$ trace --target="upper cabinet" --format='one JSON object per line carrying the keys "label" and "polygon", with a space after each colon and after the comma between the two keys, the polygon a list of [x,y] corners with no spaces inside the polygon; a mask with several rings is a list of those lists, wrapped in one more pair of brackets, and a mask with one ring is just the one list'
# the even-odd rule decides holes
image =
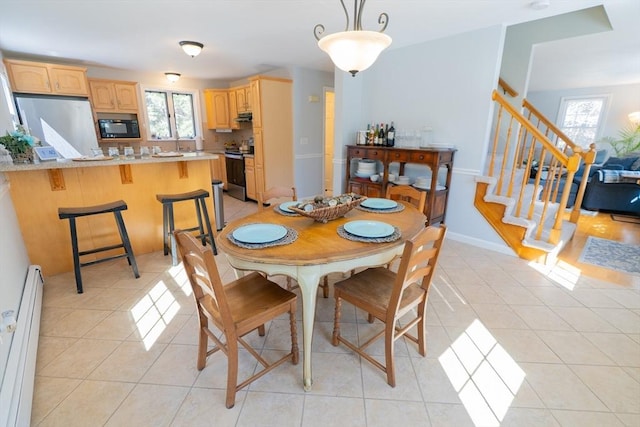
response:
{"label": "upper cabinet", "polygon": [[91,94],[91,101],[96,112],[113,112],[138,113],[137,83],[133,82],[118,81],[94,79],[90,79],[89,83]]}
{"label": "upper cabinet", "polygon": [[205,89],[204,91],[206,111],[208,129],[231,129],[231,120],[229,110],[229,101],[228,90],[210,89]]}
{"label": "upper cabinet", "polygon": [[88,85],[87,81],[85,68],[64,65],[15,60],[4,60],[8,73],[13,92],[44,94],[85,96],[89,95]]}
{"label": "upper cabinet", "polygon": [[238,87],[231,89],[235,95],[236,101],[237,112],[241,113],[246,112],[252,112],[251,98],[252,100],[251,94],[251,90],[249,85],[246,86]]}

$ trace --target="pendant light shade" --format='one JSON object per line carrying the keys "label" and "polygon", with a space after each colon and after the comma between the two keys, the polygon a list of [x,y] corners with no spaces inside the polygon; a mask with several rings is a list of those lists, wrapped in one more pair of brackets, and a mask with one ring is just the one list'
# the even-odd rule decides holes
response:
{"label": "pendant light shade", "polygon": [[384,13],[379,14],[378,23],[383,26],[379,32],[362,30],[361,19],[365,0],[354,0],[353,30],[349,30],[349,16],[343,0],[339,0],[345,13],[347,23],[345,31],[336,33],[321,37],[325,29],[323,25],[319,24],[314,27],[314,34],[318,42],[318,46],[329,55],[336,67],[355,76],[355,74],[368,68],[374,63],[382,51],[388,47],[392,41],[391,37],[383,33],[388,24],[388,15]]}
{"label": "pendant light shade", "polygon": [[331,34],[323,38],[318,41],[318,46],[330,56],[335,66],[344,71],[349,72],[354,76],[357,72],[365,70],[373,64],[383,50],[389,46],[392,41],[390,37],[382,33],[371,31],[348,31]]}
{"label": "pendant light shade", "polygon": [[181,74],[173,72],[165,72],[165,75],[168,81],[172,83],[176,82],[180,79],[181,75]]}
{"label": "pendant light shade", "polygon": [[204,46],[203,44],[198,42],[192,41],[180,41],[179,44],[182,48],[186,54],[190,55],[192,57],[199,55]]}

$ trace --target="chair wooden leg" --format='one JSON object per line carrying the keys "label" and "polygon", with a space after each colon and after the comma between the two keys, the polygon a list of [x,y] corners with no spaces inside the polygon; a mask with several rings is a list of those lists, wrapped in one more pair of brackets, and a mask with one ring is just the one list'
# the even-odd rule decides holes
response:
{"label": "chair wooden leg", "polygon": [[332,339],[332,346],[338,346],[339,342],[338,338],[340,337],[340,328],[341,306],[341,300],[339,295],[335,295],[335,302],[334,327]]}
{"label": "chair wooden leg", "polygon": [[[234,336],[227,344],[228,354],[227,352],[228,365],[226,399],[226,407],[229,409],[235,405],[235,400],[237,384],[238,368],[238,343]],[[228,340],[231,337],[227,337]]]}
{"label": "chair wooden leg", "polygon": [[265,336],[265,328],[264,324],[263,324],[258,327],[258,332],[259,336]]}
{"label": "chair wooden leg", "polygon": [[386,325],[385,338],[385,361],[387,377],[387,382],[391,387],[395,387],[395,376],[394,353],[394,347],[395,325],[395,321],[394,324]]}
{"label": "chair wooden leg", "polygon": [[368,323],[373,323],[375,319],[375,318],[372,314],[368,313],[368,315],[367,319]]}
{"label": "chair wooden leg", "polygon": [[323,296],[324,298],[328,298],[329,296],[329,287],[328,276],[325,275],[323,279],[323,283],[321,286],[323,289]]}
{"label": "chair wooden leg", "polygon": [[197,368],[199,371],[203,370],[206,364],[207,351],[208,343],[208,336],[205,331],[208,326],[208,322],[205,316],[200,316],[199,341],[198,347]]}
{"label": "chair wooden leg", "polygon": [[292,348],[291,350],[293,355],[292,358],[292,364],[297,365],[299,361],[299,350],[297,340],[297,327],[295,315],[296,309],[295,303],[291,305],[290,314],[290,324],[291,334]]}
{"label": "chair wooden leg", "polygon": [[420,319],[416,326],[417,327],[418,341],[418,351],[421,356],[426,356],[426,301],[418,305],[417,310],[420,316]]}

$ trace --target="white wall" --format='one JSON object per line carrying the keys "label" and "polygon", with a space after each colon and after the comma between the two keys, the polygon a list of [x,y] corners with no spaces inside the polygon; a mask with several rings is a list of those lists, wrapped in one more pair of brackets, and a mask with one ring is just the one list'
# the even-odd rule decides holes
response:
{"label": "white wall", "polygon": [[[13,309],[17,314],[21,298],[28,267],[29,260],[24,242],[22,238],[13,205],[9,193],[9,185],[4,175],[0,172],[0,312]],[[4,96],[4,92],[0,89],[0,133],[4,135],[7,130],[13,130],[11,119],[7,105],[7,101]],[[0,346],[0,384],[2,383],[9,350],[13,334],[2,334],[3,342]],[[0,61],[0,72],[5,73],[4,67]]]}
{"label": "white wall", "polygon": [[[475,190],[475,177],[481,171],[485,156],[493,109],[491,94],[497,83],[505,28],[496,26],[395,50],[384,52],[372,67],[353,78],[344,72],[336,72],[336,115],[336,145],[353,144],[355,131],[366,126],[366,122],[395,122],[396,130],[417,129],[427,125],[433,128],[434,142],[454,144],[457,148],[446,220],[450,235],[506,252],[506,245],[473,206]],[[336,150],[336,156],[341,152],[344,160],[344,150]]]}
{"label": "white wall", "polygon": [[[610,104],[605,114],[602,136],[618,137],[618,132],[622,129],[627,128],[632,125],[628,119],[628,114],[635,111],[640,111],[640,84],[625,85],[571,89],[547,91],[529,92],[526,97],[536,108],[552,121],[556,122],[559,109],[562,97],[586,96],[595,95],[610,95]],[[611,148],[608,144],[604,143],[598,144],[598,148]],[[609,153],[614,156],[615,152],[612,151]]]}
{"label": "white wall", "polygon": [[[293,109],[294,113],[293,144],[295,166],[294,171],[295,187],[300,198],[312,197],[323,193],[323,170],[324,134],[323,111],[324,107],[323,92],[324,87],[333,87],[333,73],[301,68],[293,68]],[[313,102],[308,101],[311,95],[318,100]]]}

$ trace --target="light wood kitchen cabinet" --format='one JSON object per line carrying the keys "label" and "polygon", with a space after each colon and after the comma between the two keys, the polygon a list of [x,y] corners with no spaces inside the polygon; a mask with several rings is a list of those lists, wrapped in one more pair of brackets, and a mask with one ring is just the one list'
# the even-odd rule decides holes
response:
{"label": "light wood kitchen cabinet", "polygon": [[92,79],[90,79],[89,83],[91,94],[91,99],[95,112],[115,112],[138,113],[137,83],[132,82]]}
{"label": "light wood kitchen cabinet", "polygon": [[206,111],[207,121],[207,129],[231,129],[231,120],[229,110],[229,101],[228,90],[205,89],[204,91]]}
{"label": "light wood kitchen cabinet", "polygon": [[[426,165],[431,171],[431,181],[428,189],[420,189],[427,192],[427,199],[424,212],[427,218],[427,225],[444,222],[446,214],[446,210],[451,181],[451,176],[455,149],[420,149],[362,146],[347,146],[346,183],[347,191],[372,197],[385,197],[387,186],[396,185],[389,181],[389,168],[392,163],[397,163],[399,175],[404,175],[406,164]],[[383,179],[377,182],[373,182],[367,177],[356,177],[358,159],[369,159],[376,160],[379,168],[377,172],[383,172]],[[446,168],[446,179],[438,186],[438,175],[441,168]]]}
{"label": "light wood kitchen cabinet", "polygon": [[250,80],[250,88],[252,103],[252,120],[254,128],[261,128],[262,126],[261,104],[260,89],[260,79]]}
{"label": "light wood kitchen cabinet", "polygon": [[244,157],[245,172],[246,190],[246,196],[253,200],[257,200],[255,168],[255,163],[254,158],[248,157]]}
{"label": "light wood kitchen cabinet", "polygon": [[257,193],[262,192],[271,187],[278,186],[290,187],[294,185],[293,170],[293,131],[292,100],[292,84],[291,80],[286,79],[258,76],[250,78],[250,85],[252,92],[252,103],[255,171],[255,184]]}
{"label": "light wood kitchen cabinet", "polygon": [[230,125],[231,129],[240,129],[240,123],[235,120],[238,116],[237,99],[235,95],[235,91],[230,89],[228,94],[229,102],[229,109]]}
{"label": "light wood kitchen cabinet", "polygon": [[15,60],[4,60],[13,92],[28,93],[63,95],[88,96],[89,94],[85,68],[64,65]]}
{"label": "light wood kitchen cabinet", "polygon": [[251,101],[251,87],[248,85],[242,87],[232,88],[235,95],[236,101],[236,107],[238,112],[252,112]]}

